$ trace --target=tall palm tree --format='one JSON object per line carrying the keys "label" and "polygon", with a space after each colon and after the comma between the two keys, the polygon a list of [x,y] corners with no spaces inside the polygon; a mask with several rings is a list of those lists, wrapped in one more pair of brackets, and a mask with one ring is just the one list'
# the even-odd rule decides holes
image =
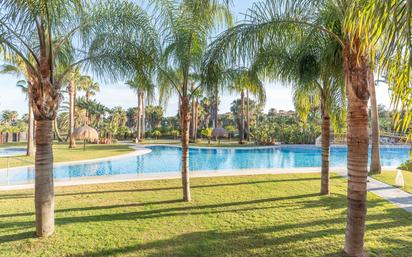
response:
{"label": "tall palm tree", "polygon": [[[336,130],[343,125],[343,116],[346,110],[345,101],[345,94],[344,83],[342,73],[342,58],[340,45],[335,41],[329,37],[318,37],[318,35],[311,33],[307,34],[301,33],[297,33],[296,37],[287,37],[288,42],[284,41],[282,45],[269,46],[257,55],[257,59],[254,64],[254,69],[259,70],[268,76],[274,79],[282,79],[286,84],[291,84],[294,94],[295,109],[299,115],[305,119],[315,107],[319,107],[322,119],[322,132],[321,136],[322,148],[321,183],[321,194],[325,195],[329,194],[329,178],[330,134],[331,124]],[[336,24],[339,21],[332,21]]]}
{"label": "tall palm tree", "polygon": [[144,116],[145,109],[144,104],[146,95],[147,102],[150,103],[153,101],[154,97],[155,87],[151,78],[147,71],[143,71],[142,69],[139,69],[139,72],[137,72],[133,80],[130,80],[125,83],[136,92],[137,98],[137,120],[136,122],[137,126],[136,141],[139,142],[144,135],[145,121],[145,114]]}
{"label": "tall palm tree", "polygon": [[11,57],[5,59],[7,60],[14,61],[15,65],[10,64],[6,65],[2,65],[0,69],[0,73],[9,73],[14,74],[18,76],[23,75],[25,79],[23,80],[19,80],[16,85],[20,88],[25,95],[28,102],[28,128],[27,147],[26,156],[34,156],[35,151],[34,142],[34,124],[35,126],[33,115],[33,110],[31,104],[29,92],[29,80],[28,76],[27,71],[24,64],[20,58],[9,58]]}
{"label": "tall palm tree", "polygon": [[376,84],[373,77],[373,73],[371,71],[370,76],[371,76],[370,81],[369,87],[370,97],[371,119],[371,161],[369,170],[370,174],[381,174],[380,148],[380,137],[379,120],[379,116],[377,103],[376,92],[375,88]]}
{"label": "tall palm tree", "polygon": [[68,130],[69,138],[69,148],[75,148],[76,146],[76,142],[74,136],[73,138],[73,134],[75,127],[75,110],[76,104],[77,86],[78,88],[77,83],[80,79],[81,77],[80,70],[78,67],[69,73],[67,80],[68,80],[68,84],[67,89],[69,96],[69,132]]}
{"label": "tall palm tree", "polygon": [[190,105],[190,101],[196,89],[191,92],[189,83],[190,77],[190,73],[195,71],[196,67],[199,67],[205,49],[207,44],[207,38],[211,31],[221,22],[231,22],[231,17],[227,1],[211,0],[190,0],[178,2],[163,0],[155,1],[162,19],[162,23],[165,34],[164,58],[165,68],[162,69],[161,77],[166,77],[164,81],[178,93],[180,102],[181,131],[182,139],[182,173],[183,199],[186,201],[191,201],[189,175],[189,164],[188,160],[189,156],[188,145],[189,141]]}
{"label": "tall palm tree", "polygon": [[[17,0],[5,0],[0,2],[0,42],[4,55],[16,56],[23,61],[29,74],[30,92],[30,99],[36,124],[35,190],[36,232],[37,236],[48,236],[54,233],[54,197],[53,178],[52,125],[57,113],[61,97],[61,90],[65,77],[74,67],[87,63],[94,69],[109,70],[110,74],[120,74],[129,67],[132,56],[136,59],[146,59],[141,51],[153,48],[151,42],[151,32],[147,34],[148,15],[135,5],[125,1],[110,1],[89,7],[84,1],[60,0],[35,0],[31,1]],[[143,34],[147,35],[139,46],[131,48],[124,47],[130,40]],[[134,25],[133,29],[117,26],[119,21],[129,20]],[[65,69],[56,74],[56,69],[59,63],[65,63]],[[76,49],[74,41],[78,42],[81,41],[82,49]],[[117,41],[115,47],[112,41],[108,42],[109,38]]]}
{"label": "tall palm tree", "polygon": [[87,100],[91,100],[91,97],[96,95],[96,93],[100,91],[100,87],[99,83],[94,81],[92,77],[88,75],[84,75],[79,77],[79,84],[78,88],[85,93],[85,99]]}
{"label": "tall palm tree", "polygon": [[[245,138],[245,121],[249,122],[249,102],[248,98],[250,93],[258,97],[260,103],[264,103],[266,98],[265,89],[262,82],[258,77],[256,72],[252,70],[249,70],[242,68],[238,69],[231,69],[227,70],[227,74],[222,76],[226,77],[226,83],[228,83],[227,87],[230,91],[240,93],[241,101],[239,127],[239,143],[243,145]],[[246,121],[245,119],[245,91],[247,95],[247,100]]]}
{"label": "tall palm tree", "polygon": [[[401,89],[398,95],[404,96],[410,82],[409,72],[410,60],[409,54],[410,44],[410,5],[410,1],[402,1],[342,0],[338,1],[278,0],[266,0],[255,4],[247,13],[244,22],[229,29],[215,40],[208,55],[206,63],[214,65],[220,61],[231,62],[241,54],[243,60],[251,60],[261,49],[274,44],[282,45],[284,39],[302,29],[317,34],[321,37],[331,37],[340,45],[343,62],[344,78],[348,103],[347,121],[348,125],[347,139],[348,145],[348,209],[345,251],[349,256],[362,256],[364,252],[364,238],[367,194],[368,154],[368,116],[367,107],[369,96],[370,75],[373,71],[370,64],[375,61],[374,52],[378,46],[383,49],[382,62],[394,70],[393,75],[406,74],[400,82],[403,86],[395,85]],[[406,17],[397,23],[389,21],[399,13]],[[369,39],[380,36],[386,38],[379,45],[374,41]],[[403,25],[403,31],[398,31],[399,23]],[[334,19],[339,19],[339,23],[329,23]],[[397,42],[393,38],[399,38],[404,45]],[[400,58],[391,58],[395,55]],[[407,57],[402,56],[405,52]]]}

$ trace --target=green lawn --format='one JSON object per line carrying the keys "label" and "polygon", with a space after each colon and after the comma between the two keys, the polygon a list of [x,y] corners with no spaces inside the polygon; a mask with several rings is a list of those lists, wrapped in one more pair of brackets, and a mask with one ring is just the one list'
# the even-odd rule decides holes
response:
{"label": "green lawn", "polygon": [[[239,144],[237,139],[227,140],[228,139],[222,140],[221,139],[220,145],[217,141],[211,140],[211,143],[209,144],[207,139],[198,139],[196,143],[192,143],[188,144],[191,146],[212,147],[245,147],[256,146],[255,142],[251,142],[243,141],[246,143],[242,144]],[[181,145],[181,140],[166,139],[145,139],[142,144],[164,144]]]}
{"label": "green lawn", "polygon": [[[49,239],[34,239],[33,191],[0,192],[0,256],[7,256],[159,256],[205,256],[209,257],[236,256],[342,256],[346,219],[346,180],[333,176],[331,183],[332,196],[318,196],[320,182],[318,173],[304,175],[270,175],[192,179],[192,190],[193,202],[187,203],[181,201],[180,180],[149,181],[56,188],[56,215],[57,233]],[[409,256],[412,251],[412,215],[375,195],[368,194],[369,206],[367,221],[366,248],[371,256]]]}
{"label": "green lawn", "polygon": [[[53,145],[54,158],[54,162],[61,162],[92,159],[100,158],[123,154],[134,151],[126,145],[118,144],[106,145],[86,144],[86,151],[83,150],[83,145],[80,141],[76,148],[69,149],[67,144],[57,143]],[[16,158],[10,158],[4,157],[0,158],[0,168],[7,168],[7,162],[9,162],[9,167],[23,166],[30,165],[34,164],[34,157],[20,156]],[[18,146],[25,147],[25,144],[3,144],[5,145],[0,145],[0,147]]]}
{"label": "green lawn", "polygon": [[[391,185],[395,185],[395,180],[397,171],[383,171],[381,174],[377,175],[373,175],[372,177],[376,179]],[[407,192],[412,193],[412,171],[402,171],[402,172],[404,179],[404,187],[402,188],[401,189]]]}

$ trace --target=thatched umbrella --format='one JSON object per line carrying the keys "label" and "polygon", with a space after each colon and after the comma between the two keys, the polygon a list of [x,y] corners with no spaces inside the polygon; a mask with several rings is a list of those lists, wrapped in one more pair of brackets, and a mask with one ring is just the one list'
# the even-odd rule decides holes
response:
{"label": "thatched umbrella", "polygon": [[73,133],[72,134],[73,138],[77,139],[84,140],[84,149],[85,151],[86,144],[86,140],[95,141],[93,140],[98,140],[99,136],[97,131],[94,129],[86,125],[79,128],[74,129]]}
{"label": "thatched umbrella", "polygon": [[216,127],[218,128],[214,128],[212,132],[212,136],[216,138],[217,140],[218,138],[218,142],[220,145],[220,138],[223,137],[228,137],[229,134],[227,130],[221,127]]}

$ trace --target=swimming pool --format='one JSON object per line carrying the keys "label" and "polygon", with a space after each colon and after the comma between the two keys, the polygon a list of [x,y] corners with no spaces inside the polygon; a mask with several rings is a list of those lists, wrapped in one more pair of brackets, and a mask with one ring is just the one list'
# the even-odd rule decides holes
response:
{"label": "swimming pool", "polygon": [[0,148],[0,157],[4,157],[13,156],[22,155],[26,154],[26,149],[24,148],[17,148],[12,147],[8,148]]}
{"label": "swimming pool", "polygon": [[[190,168],[191,172],[202,171],[237,170],[241,169],[278,168],[292,168],[319,167],[321,164],[321,147],[309,145],[301,146],[289,145],[266,148],[231,149],[195,148],[190,148]],[[147,154],[138,156],[129,156],[108,160],[75,164],[55,164],[54,177],[59,180],[67,180],[75,178],[106,176],[128,174],[128,175],[158,173],[176,172],[180,170],[181,160],[181,150],[179,147],[167,146],[150,146],[151,152]],[[23,167],[21,168],[13,168],[8,171],[4,170],[0,170],[0,185],[26,184],[34,182],[34,167]],[[381,147],[381,160],[383,166],[397,166],[409,158],[409,147],[399,147],[395,146],[387,147]],[[346,166],[346,160],[347,148],[335,146],[331,148],[330,167],[342,167]]]}

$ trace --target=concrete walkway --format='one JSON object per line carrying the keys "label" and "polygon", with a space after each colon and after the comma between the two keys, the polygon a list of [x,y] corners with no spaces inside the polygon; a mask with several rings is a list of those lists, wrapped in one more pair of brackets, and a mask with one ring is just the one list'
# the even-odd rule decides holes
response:
{"label": "concrete walkway", "polygon": [[399,207],[404,209],[407,211],[412,213],[412,194],[410,194],[400,189],[377,180],[370,177],[369,178],[368,187],[368,191],[372,192],[380,197],[393,203]]}

